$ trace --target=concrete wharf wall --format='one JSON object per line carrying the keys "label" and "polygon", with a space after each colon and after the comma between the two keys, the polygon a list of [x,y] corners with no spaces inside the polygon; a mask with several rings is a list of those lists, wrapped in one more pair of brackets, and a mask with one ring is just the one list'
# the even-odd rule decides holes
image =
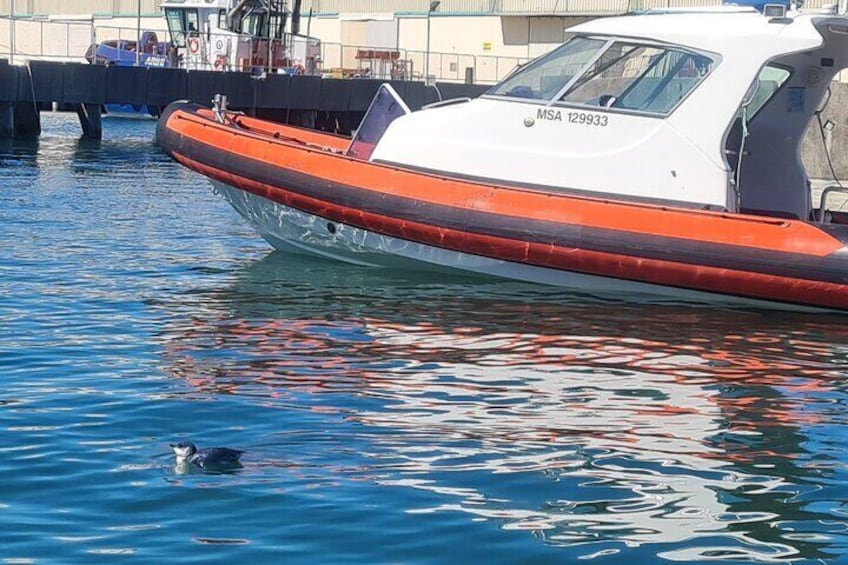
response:
{"label": "concrete wharf wall", "polygon": [[[11,65],[0,59],[0,137],[31,137],[39,134],[38,111],[59,107],[75,109],[79,114],[85,136],[98,138],[102,135],[101,106],[108,104],[128,104],[162,109],[172,101],[185,99],[208,105],[216,94],[227,94],[230,107],[258,117],[344,133],[348,133],[357,126],[382,81],[367,79],[331,79],[314,76],[274,74],[256,77],[240,72],[190,71],[179,69],[127,67],[41,61],[30,61],[27,66]],[[389,81],[412,109],[440,100],[464,96],[476,97],[488,87],[480,85],[448,83],[426,86],[423,82]]]}

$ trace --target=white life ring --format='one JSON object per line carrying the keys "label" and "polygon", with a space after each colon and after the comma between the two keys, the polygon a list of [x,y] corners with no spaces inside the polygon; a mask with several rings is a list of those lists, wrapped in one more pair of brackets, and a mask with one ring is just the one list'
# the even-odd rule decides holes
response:
{"label": "white life ring", "polygon": [[194,54],[198,52],[199,50],[199,39],[196,37],[191,37],[188,41],[188,48],[190,53]]}
{"label": "white life ring", "polygon": [[221,51],[223,50],[224,44],[223,40],[222,39],[218,39],[216,42],[216,50],[220,52]]}

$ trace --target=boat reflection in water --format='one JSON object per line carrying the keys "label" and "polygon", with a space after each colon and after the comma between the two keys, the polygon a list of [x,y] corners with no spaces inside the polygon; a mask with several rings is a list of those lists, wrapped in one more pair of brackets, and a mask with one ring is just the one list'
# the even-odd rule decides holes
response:
{"label": "boat reflection in water", "polygon": [[826,558],[846,551],[839,496],[815,494],[838,480],[845,462],[838,429],[845,416],[837,407],[846,400],[843,371],[848,359],[848,332],[837,317],[608,301],[530,285],[430,278],[388,280],[385,272],[272,256],[247,268],[232,288],[203,294],[174,309],[188,308],[191,324],[181,318],[163,338],[170,371],[190,384],[190,394],[206,396],[223,392],[285,409],[334,414],[329,431],[340,443],[358,444],[363,459],[356,472],[382,485],[429,491],[440,504],[406,509],[411,513],[463,512],[472,520],[495,520],[502,528],[527,530],[548,544],[585,545],[582,556],[624,555],[636,547],[670,560]]}

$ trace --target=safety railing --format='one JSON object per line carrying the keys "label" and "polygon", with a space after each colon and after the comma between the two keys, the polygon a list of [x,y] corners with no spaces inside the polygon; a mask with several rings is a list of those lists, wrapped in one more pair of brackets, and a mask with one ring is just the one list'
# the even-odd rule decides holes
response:
{"label": "safety railing", "polygon": [[106,24],[94,24],[93,36],[97,42],[112,40],[137,41],[139,35],[147,31],[154,31],[160,39],[165,41],[168,37],[168,32],[163,21],[161,26],[152,26],[146,25],[140,30],[136,27],[125,27]]}
{"label": "safety railing", "polygon": [[828,198],[832,195],[838,194],[843,195],[840,204],[840,208],[845,205],[846,199],[848,196],[848,189],[838,182],[836,183],[831,183],[824,186],[821,192],[818,214],[817,220],[821,223],[826,223],[829,221],[830,213],[827,207]]}
{"label": "safety railing", "polygon": [[[322,42],[320,60],[316,66],[307,71],[320,72],[326,76],[351,77],[364,76],[382,79],[409,80],[431,80],[488,84],[497,82],[532,57],[510,57],[490,55],[451,53],[400,48],[390,49],[379,47]],[[85,56],[91,45],[108,40],[136,41],[140,30],[136,27],[113,26],[94,18],[61,20],[26,17],[0,16],[0,57],[7,57],[14,63],[24,63],[30,60],[53,60],[85,63]],[[627,11],[633,9],[666,6],[699,6],[712,4],[714,0],[605,0],[612,9]],[[542,6],[547,0],[530,3],[520,0],[491,0],[492,13],[509,13],[522,10],[532,3],[534,10],[543,10]],[[168,36],[162,18],[150,18],[143,22],[142,29],[155,31],[162,40]],[[528,55],[537,56],[555,45],[548,44],[530,44],[527,49]],[[568,9],[573,11],[581,0],[562,0],[553,4],[558,9]],[[834,0],[806,0],[804,8],[811,9],[818,8]],[[842,73],[839,80],[846,80]]]}
{"label": "safety railing", "polygon": [[[479,84],[491,84],[501,80],[517,67],[533,58],[439,52],[435,50],[428,51],[322,42],[320,48],[321,58],[314,67],[304,67],[304,71],[334,77],[370,77],[380,79],[409,80],[431,80],[451,82],[473,82]],[[91,45],[108,40],[137,41],[139,28],[114,26],[95,19],[56,20],[0,16],[0,57],[19,64],[32,60],[46,60],[76,62],[86,62],[85,56]],[[143,22],[143,30],[155,31],[161,40],[167,38],[164,21],[152,18]],[[550,44],[529,44],[528,55],[537,56],[556,45]],[[641,5],[668,3],[678,4],[688,0],[640,0]],[[805,8],[813,8],[822,4],[825,0],[806,0]],[[248,69],[227,66],[223,69],[235,70],[268,71],[262,67]],[[843,72],[837,80],[847,80]],[[702,0],[690,0],[696,3]]]}
{"label": "safety railing", "polygon": [[[77,20],[49,20],[29,18],[12,18],[0,16],[0,57],[8,57],[12,62],[21,64],[31,60],[44,60],[74,62],[85,62],[87,52],[90,46],[102,41],[113,40],[137,41],[139,28],[120,27],[96,24],[93,19]],[[167,37],[167,29],[155,29],[161,38]]]}
{"label": "safety railing", "polygon": [[[516,67],[527,62],[529,58],[480,55],[403,49],[393,49],[348,45],[324,42],[321,46],[321,68],[324,75],[339,78],[356,78],[360,77],[401,80],[434,80],[448,82],[470,82],[482,84],[488,84],[497,82],[513,71]],[[424,77],[425,68],[429,77]]]}
{"label": "safety railing", "polygon": [[[315,68],[305,70],[329,76],[350,78],[359,76],[395,80],[423,80],[426,68],[430,80],[489,84],[497,82],[530,58],[481,55],[402,49],[387,49],[368,46],[322,42],[320,49],[321,56]],[[99,23],[94,20],[45,20],[26,18],[9,19],[0,17],[0,57],[7,56],[15,63],[24,63],[30,60],[47,60],[75,62],[85,62],[88,49],[96,43],[106,41],[138,41],[139,29],[135,27],[122,27]],[[142,31],[155,31],[160,39],[168,38],[164,26],[158,29],[145,26]],[[251,69],[260,72],[267,68]]]}
{"label": "safety railing", "polygon": [[13,18],[0,18],[0,53],[14,63],[24,63],[30,60],[51,60],[84,62],[87,49],[95,41],[93,21],[89,20],[44,20],[25,18]]}

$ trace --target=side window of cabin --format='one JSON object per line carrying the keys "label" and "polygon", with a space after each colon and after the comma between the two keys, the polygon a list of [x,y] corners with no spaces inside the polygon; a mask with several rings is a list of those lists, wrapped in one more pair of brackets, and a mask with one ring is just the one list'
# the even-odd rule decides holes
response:
{"label": "side window of cabin", "polygon": [[197,10],[185,10],[186,22],[186,30],[189,36],[197,36],[200,30],[199,27],[199,19]]}
{"label": "side window of cabin", "polygon": [[747,109],[747,114],[749,119],[758,113],[772,98],[788,79],[791,75],[791,72],[785,68],[770,65],[766,65],[761,71],[758,76],[756,84],[756,88],[752,100]]}
{"label": "side window of cabin", "polygon": [[253,12],[244,18],[242,32],[255,36],[266,36],[264,29],[264,14],[257,13]]}
{"label": "side window of cabin", "polygon": [[528,64],[491,89],[487,94],[503,96],[549,100],[565,87],[606,44],[604,40],[581,37],[576,37],[552,52]]}
{"label": "side window of cabin", "polygon": [[659,114],[667,114],[711,71],[713,64],[712,60],[704,56],[684,51],[646,45],[615,43],[587,70],[567,93],[561,98],[562,102]]}
{"label": "side window of cabin", "polygon": [[658,56],[658,61],[637,80],[627,93],[623,94],[619,107],[660,114],[668,114],[678,105],[712,69],[713,62],[707,57],[682,51],[667,50]]}
{"label": "side window of cabin", "polygon": [[166,9],[165,10],[166,19],[172,41],[176,47],[186,47],[185,31],[186,33],[185,22],[183,16],[183,10],[179,9]]}

